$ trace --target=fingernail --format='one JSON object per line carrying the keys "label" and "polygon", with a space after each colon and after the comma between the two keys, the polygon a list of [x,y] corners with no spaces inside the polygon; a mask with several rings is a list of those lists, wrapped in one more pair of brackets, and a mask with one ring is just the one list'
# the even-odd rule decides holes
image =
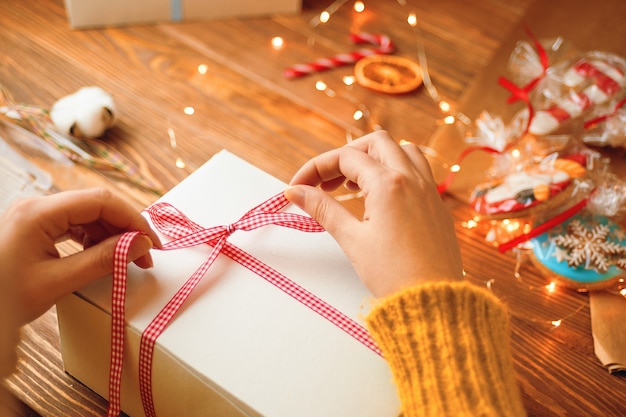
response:
{"label": "fingernail", "polygon": [[284,192],[285,198],[296,205],[301,207],[304,205],[305,195],[304,191],[301,187],[295,186],[288,186]]}

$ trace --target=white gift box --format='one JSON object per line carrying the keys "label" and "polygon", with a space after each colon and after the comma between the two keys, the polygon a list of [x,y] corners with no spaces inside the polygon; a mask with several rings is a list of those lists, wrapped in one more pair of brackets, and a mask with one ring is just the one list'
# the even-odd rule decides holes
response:
{"label": "white gift box", "polygon": [[[157,341],[153,363],[153,396],[157,416],[242,416],[301,417],[340,416],[377,417],[398,416],[399,402],[386,361],[379,355],[323,317],[265,280],[224,255],[220,255],[196,289]],[[309,233],[272,225],[252,231],[236,231],[227,240],[272,267],[349,317],[362,324],[372,297],[357,277],[348,259],[328,233]],[[208,227],[233,223],[250,209],[283,190],[285,184],[226,151],[222,151],[159,200],[172,204],[194,221]],[[126,342],[121,396],[122,410],[131,416],[144,416],[139,392],[138,357],[140,334],[172,296],[208,256],[212,247],[202,246],[172,251],[153,251],[155,267],[146,271],[129,264],[126,303]],[[60,301],[57,306],[65,370],[106,399],[108,394],[111,318],[111,277],[97,281]],[[286,210],[301,213],[297,208],[290,206]]]}
{"label": "white gift box", "polygon": [[230,0],[226,1],[208,0],[64,0],[70,25],[73,28],[91,28],[95,27],[153,23],[165,21],[174,21],[236,17],[265,16],[275,14],[292,14],[299,13],[301,9],[301,0]]}

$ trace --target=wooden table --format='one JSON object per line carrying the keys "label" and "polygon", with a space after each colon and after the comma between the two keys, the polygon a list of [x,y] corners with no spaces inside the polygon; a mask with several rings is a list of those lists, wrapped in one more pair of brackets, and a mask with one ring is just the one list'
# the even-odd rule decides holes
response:
{"label": "wooden table", "polygon": [[[396,1],[368,0],[366,12],[356,16],[348,4],[335,13],[328,24],[313,27],[309,23],[330,1],[306,1],[301,15],[146,25],[79,31],[69,29],[62,0],[29,0],[14,2],[0,1],[0,82],[18,102],[48,107],[57,99],[87,85],[97,85],[112,93],[119,109],[119,124],[106,135],[109,143],[139,166],[143,174],[157,181],[162,189],[169,189],[223,147],[286,182],[298,167],[311,157],[372,129],[376,124],[388,130],[397,138],[426,144],[437,130],[443,115],[424,89],[396,97],[342,84],[342,76],[352,74],[348,67],[293,80],[283,78],[284,67],[355,48],[347,40],[351,28],[388,34],[396,44],[397,54],[415,57],[418,49],[415,34],[405,21],[409,11],[416,11],[432,79],[441,97],[454,106],[463,101],[464,92],[486,65],[504,38],[519,24],[532,0],[445,0],[434,2],[411,2],[402,8]],[[485,229],[464,227],[473,214],[464,202],[446,195],[443,199],[455,218],[468,278],[480,286],[494,279],[494,290],[510,304],[513,315],[512,347],[524,400],[530,416],[618,416],[625,415],[626,379],[609,375],[594,356],[587,295],[559,290],[548,299],[519,285],[512,277],[515,257],[502,254],[484,240]],[[105,416],[106,402],[63,372],[54,308],[24,329],[17,372],[6,383],[18,401],[18,416]],[[139,210],[155,200],[157,195],[76,167],[74,176],[56,178],[59,189],[102,185],[126,195]],[[372,114],[367,121],[355,121],[351,115],[360,106],[366,106]],[[336,94],[332,97],[314,88],[316,80],[323,80]],[[178,140],[176,152],[170,146],[168,128],[175,129]],[[269,41],[275,36],[283,37],[285,47],[275,50]],[[181,109],[193,105],[196,114],[187,117]],[[564,317],[561,327],[554,327],[549,321]],[[176,168],[176,155],[186,163],[185,168]],[[206,74],[198,73],[198,65],[206,65]]]}

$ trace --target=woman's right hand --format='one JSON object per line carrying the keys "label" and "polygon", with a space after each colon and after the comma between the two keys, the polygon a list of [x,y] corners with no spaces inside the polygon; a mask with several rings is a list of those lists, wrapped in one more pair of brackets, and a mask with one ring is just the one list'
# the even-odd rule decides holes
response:
{"label": "woman's right hand", "polygon": [[[339,148],[320,155],[308,161],[294,176],[285,192],[285,197],[304,210],[321,224],[337,241],[348,256],[361,279],[375,296],[382,297],[418,283],[441,280],[459,280],[463,277],[461,258],[452,220],[439,195],[428,163],[415,144],[398,145],[385,131],[376,131]],[[328,193],[345,183],[352,189],[361,189],[365,198],[363,218],[357,218]]]}

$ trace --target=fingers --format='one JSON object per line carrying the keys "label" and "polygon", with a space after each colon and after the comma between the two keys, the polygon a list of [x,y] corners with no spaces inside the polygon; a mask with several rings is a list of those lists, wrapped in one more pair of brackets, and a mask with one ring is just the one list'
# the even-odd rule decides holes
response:
{"label": "fingers", "polygon": [[[95,221],[78,226],[71,226],[70,237],[82,244],[84,248],[91,248],[110,237],[115,236],[127,231],[140,231],[146,234],[152,241],[152,246],[160,247],[160,241],[148,224],[144,217],[122,200],[105,191],[95,189],[82,191],[78,198],[74,197],[74,207],[78,204],[82,206],[85,198],[90,198],[93,193],[97,194],[102,193],[103,203],[99,218]],[[153,266],[153,260],[147,249],[145,252],[135,256],[131,256],[131,261],[141,268],[148,268]],[[97,198],[92,201],[96,203],[92,209],[91,213],[95,213],[100,203]],[[83,219],[88,219],[92,214],[80,212],[81,217],[84,213],[86,217],[78,218],[79,222]],[[101,246],[105,251],[111,249]]]}
{"label": "fingers", "polygon": [[[71,270],[77,275],[82,275],[89,281],[108,274],[112,272],[114,252],[119,236],[113,236],[85,250],[70,256],[63,258],[67,268]],[[142,261],[144,268],[151,267],[151,261],[146,258],[153,246],[152,240],[146,235],[138,235],[133,241],[129,249],[128,258],[129,262],[136,261],[140,259],[145,259]]]}
{"label": "fingers", "polygon": [[[378,131],[310,160],[297,172],[285,194],[287,198],[305,210],[321,223],[337,241],[353,264],[360,278],[376,296],[384,296],[408,285],[442,279],[454,279],[462,277],[462,266],[451,218],[447,215],[437,192],[429,164],[416,145],[409,143],[398,144],[385,132]],[[362,190],[364,197],[363,213],[361,217],[355,217],[330,195],[324,192],[343,183],[348,187],[356,185]]]}
{"label": "fingers", "polygon": [[375,131],[347,144],[346,146],[355,148],[367,154],[382,165],[389,168],[401,169],[409,167],[410,163],[402,149],[394,139],[385,131]]}
{"label": "fingers", "polygon": [[[113,272],[115,247],[121,233],[128,231],[137,231],[141,233],[130,245],[129,262],[134,261],[140,268],[152,267],[152,259],[149,252],[151,248],[161,246],[159,238],[142,215],[121,199],[102,189],[88,190],[70,191],[17,202],[6,213],[0,228],[8,242],[2,242],[0,250],[4,257],[2,263],[17,284],[18,297],[24,307],[22,323],[35,318],[61,297],[96,279]],[[83,251],[61,258],[55,245],[60,238],[69,236],[85,244]]]}
{"label": "fingers", "polygon": [[140,231],[149,236],[156,248],[161,246],[160,240],[156,234],[150,227],[146,219],[126,202],[105,189],[88,189],[72,191],[56,194],[46,197],[46,204],[41,206],[42,216],[46,219],[51,219],[44,224],[50,235],[55,238],[62,236],[75,226],[84,226],[84,231],[92,241],[99,241],[109,236],[126,231]]}
{"label": "fingers", "polygon": [[[21,303],[25,308],[20,321],[25,323],[37,317],[44,312],[61,297],[74,291],[94,280],[111,273],[114,265],[113,259],[115,249],[119,236],[111,236],[111,237],[85,250],[59,259],[50,259],[31,266],[29,274],[34,276],[20,282],[20,292]],[[133,241],[129,249],[128,260],[137,263],[149,256],[149,251],[153,246],[152,240],[146,235],[138,235]],[[151,261],[144,261],[143,267],[151,267]]]}
{"label": "fingers", "polygon": [[434,183],[435,182],[430,164],[424,155],[421,151],[418,146],[411,142],[407,141],[400,141],[400,145],[403,150],[413,165],[419,172],[422,177]]}
{"label": "fingers", "polygon": [[[357,178],[359,172],[365,170],[353,169],[360,164],[365,164],[369,166],[380,165],[384,152],[374,143],[384,140],[389,144],[395,142],[384,132],[379,131],[356,140],[342,147],[324,153],[308,161],[293,177],[290,184],[297,184],[320,185],[323,189],[328,190],[336,188],[344,182],[346,178],[350,181],[358,184]],[[396,149],[396,154],[401,154],[400,149]]]}
{"label": "fingers", "polygon": [[386,131],[377,131],[362,137],[361,139],[352,142],[347,146],[353,146],[365,152],[384,166],[391,169],[402,171],[406,174],[415,169],[422,178],[430,182],[435,183],[430,165],[418,146],[411,142],[404,140],[400,141],[399,145]]}
{"label": "fingers", "polygon": [[334,149],[308,161],[293,177],[290,184],[297,184],[320,185],[323,190],[331,190],[336,188],[347,180],[354,190],[354,183],[361,189],[367,188],[369,181],[375,180],[380,170],[389,169],[411,175],[417,174],[426,180],[434,183],[429,164],[416,145],[406,142],[403,146],[399,146],[385,131],[376,131],[354,141],[340,148]]}
{"label": "fingers", "polygon": [[286,198],[306,212],[329,232],[336,240],[341,241],[344,234],[343,230],[350,230],[353,226],[353,222],[359,222],[340,203],[331,196],[322,190],[318,188],[306,185],[292,185],[287,188],[284,193]]}

